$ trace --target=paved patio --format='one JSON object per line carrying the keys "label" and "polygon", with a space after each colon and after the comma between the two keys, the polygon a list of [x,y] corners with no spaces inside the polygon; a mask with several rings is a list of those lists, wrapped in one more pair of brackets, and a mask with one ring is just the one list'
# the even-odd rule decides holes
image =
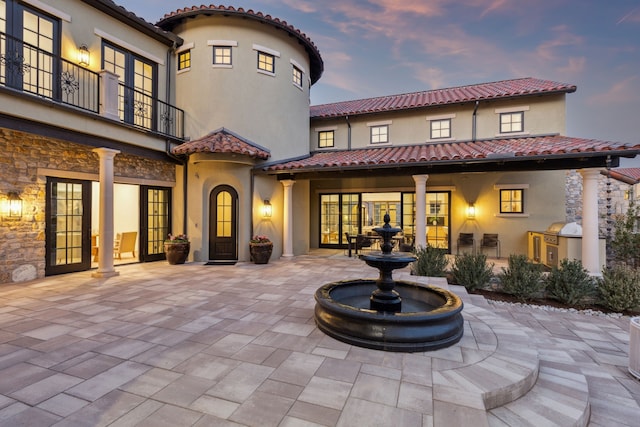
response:
{"label": "paved patio", "polygon": [[[104,280],[91,278],[88,272],[53,277],[24,284],[0,286],[0,426],[395,426],[540,426],[544,425],[637,426],[640,415],[640,383],[627,373],[629,317],[613,318],[491,305],[481,297],[467,295],[463,288],[451,287],[465,301],[465,335],[459,343],[447,349],[423,353],[390,353],[354,347],[329,338],[315,328],[313,294],[320,285],[335,280],[376,276],[377,272],[359,260],[335,252],[317,251],[312,255],[260,265],[241,263],[234,266],[206,266],[199,263],[171,266],[163,262],[118,266],[119,276]],[[419,279],[424,282],[445,286],[440,279]],[[408,276],[406,269],[393,277]]]}

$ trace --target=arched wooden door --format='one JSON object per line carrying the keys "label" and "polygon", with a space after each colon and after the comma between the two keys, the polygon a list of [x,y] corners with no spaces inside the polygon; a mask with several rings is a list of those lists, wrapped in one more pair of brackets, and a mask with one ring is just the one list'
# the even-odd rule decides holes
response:
{"label": "arched wooden door", "polygon": [[217,187],[211,192],[209,205],[210,211],[209,236],[209,260],[237,260],[237,232],[238,194],[233,188],[227,185],[222,185]]}

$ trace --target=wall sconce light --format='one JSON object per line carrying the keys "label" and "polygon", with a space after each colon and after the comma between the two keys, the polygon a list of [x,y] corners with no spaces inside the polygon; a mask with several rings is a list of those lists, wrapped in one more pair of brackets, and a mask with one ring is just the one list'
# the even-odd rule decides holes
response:
{"label": "wall sconce light", "polygon": [[271,218],[272,214],[272,206],[269,200],[267,199],[266,198],[263,202],[262,211],[262,216],[265,218]]}
{"label": "wall sconce light", "polygon": [[90,62],[90,53],[88,47],[84,44],[82,44],[82,45],[78,47],[78,53],[77,51],[79,65],[83,66],[84,67],[88,67]]}
{"label": "wall sconce light", "polygon": [[7,196],[2,200],[0,208],[2,215],[3,219],[12,220],[20,220],[22,216],[23,206],[23,200],[19,196],[17,192],[9,192]]}
{"label": "wall sconce light", "polygon": [[476,213],[475,205],[472,203],[470,203],[467,208],[467,218],[470,219],[475,219]]}

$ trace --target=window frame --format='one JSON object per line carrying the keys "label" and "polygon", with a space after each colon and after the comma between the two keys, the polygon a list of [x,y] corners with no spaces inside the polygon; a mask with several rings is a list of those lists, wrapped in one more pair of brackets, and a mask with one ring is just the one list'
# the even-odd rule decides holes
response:
{"label": "window frame", "polygon": [[[318,131],[318,148],[331,148],[335,147],[335,130],[322,130]],[[328,135],[330,134],[331,136],[331,146],[326,143],[329,139],[327,138],[322,138],[322,135]],[[321,142],[325,141],[325,143],[324,144]]]}
{"label": "window frame", "polygon": [[[509,134],[520,133],[524,132],[524,111],[512,111],[510,112],[501,112],[499,115],[499,134]],[[519,124],[520,124],[519,129],[513,129],[514,124],[516,124],[519,122],[512,119],[516,116],[519,116],[520,119]],[[511,118],[507,123],[502,119],[507,117]],[[505,130],[505,126],[509,126],[509,130]]]}
{"label": "window frame", "polygon": [[[525,207],[524,198],[525,194],[523,188],[503,188],[499,190],[499,209],[500,214],[525,214]],[[519,205],[520,209],[513,209]],[[513,197],[518,193],[520,195],[517,197]],[[504,196],[508,195],[508,197]]]}
{"label": "window frame", "polygon": [[[260,72],[266,73],[271,75],[275,75],[276,69],[275,64],[275,60],[276,56],[270,53],[261,50],[257,50],[257,70]],[[265,58],[270,60],[271,69],[263,68],[270,63],[264,60],[261,61],[261,57]]]}
{"label": "window frame", "polygon": [[[215,66],[229,67],[233,65],[233,51],[232,46],[228,45],[212,45],[212,65]],[[226,51],[222,55],[218,55],[217,50]],[[217,58],[221,58],[220,62],[217,61]],[[228,50],[228,55],[224,54]],[[228,57],[228,61],[226,60]]]}
{"label": "window frame", "polygon": [[295,86],[299,88],[303,88],[303,71],[299,68],[296,65],[292,64],[292,81],[294,85]]}
{"label": "window frame", "polygon": [[[177,66],[178,64],[177,70],[180,71],[185,71],[190,69],[191,67],[191,49],[187,49],[177,53]],[[189,56],[186,60],[182,58],[184,58],[184,56]],[[187,64],[189,65],[184,65]]]}
{"label": "window frame", "polygon": [[[448,139],[452,138],[452,122],[451,118],[445,118],[441,119],[434,119],[430,120],[430,139],[434,140],[439,139]],[[442,135],[442,131],[446,128],[441,127],[438,129],[434,129],[434,125],[443,123],[445,122],[449,123],[446,129],[448,131],[448,135]],[[440,132],[440,136],[435,136],[435,132]]]}
{"label": "window frame", "polygon": [[[390,142],[389,128],[389,124],[379,124],[375,125],[369,125],[370,133],[370,144],[374,145],[375,144],[386,144]],[[380,132],[383,128],[385,132]],[[379,139],[384,136],[384,140]],[[377,138],[379,140],[373,140]]]}

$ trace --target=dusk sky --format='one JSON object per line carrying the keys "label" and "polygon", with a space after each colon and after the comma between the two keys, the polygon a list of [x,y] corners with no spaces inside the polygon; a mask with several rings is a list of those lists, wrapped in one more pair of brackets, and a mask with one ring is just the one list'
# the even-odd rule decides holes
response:
{"label": "dusk sky", "polygon": [[[640,0],[322,0],[241,0],[222,4],[262,12],[286,21],[309,36],[318,48],[325,63],[324,75],[311,89],[311,104],[319,104],[525,77],[534,77],[578,85],[577,92],[567,95],[567,135],[628,143],[640,143]],[[201,2],[178,0],[115,0],[119,5],[154,24],[166,13]]]}

